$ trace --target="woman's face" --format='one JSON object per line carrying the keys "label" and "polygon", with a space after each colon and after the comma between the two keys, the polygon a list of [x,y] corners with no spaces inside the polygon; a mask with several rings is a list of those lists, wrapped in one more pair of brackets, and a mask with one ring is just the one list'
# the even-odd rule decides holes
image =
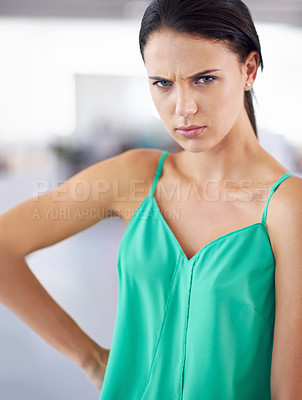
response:
{"label": "woman's face", "polygon": [[[144,53],[145,63],[149,79],[149,84],[153,101],[164,124],[169,133],[181,147],[190,151],[202,151],[212,148],[224,139],[232,129],[239,132],[247,118],[244,106],[244,91],[248,78],[244,66],[239,63],[236,55],[220,43],[216,43],[203,38],[199,38],[172,31],[166,30],[153,33],[147,42]],[[198,130],[178,129],[182,127],[188,127],[193,125],[207,128]],[[198,133],[196,137],[185,137],[180,133]]]}

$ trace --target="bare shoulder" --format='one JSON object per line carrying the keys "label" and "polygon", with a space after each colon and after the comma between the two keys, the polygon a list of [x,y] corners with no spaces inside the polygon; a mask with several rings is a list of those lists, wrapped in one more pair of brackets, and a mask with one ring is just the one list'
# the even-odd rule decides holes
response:
{"label": "bare shoulder", "polygon": [[[132,149],[95,163],[72,176],[61,185],[50,192],[40,194],[21,203],[0,215],[0,247],[16,252],[20,255],[26,255],[36,250],[52,245],[89,227],[101,220],[116,214],[123,218],[123,211],[132,202],[131,191],[137,182],[141,182],[142,192],[146,193],[155,170],[161,151],[150,149]],[[138,203],[134,200],[133,207]]]}
{"label": "bare shoulder", "polygon": [[110,214],[118,215],[124,220],[123,211],[125,208],[129,208],[130,204],[135,207],[136,203],[139,203],[148,193],[150,189],[160,155],[163,150],[142,148],[134,148],[125,151],[117,155],[105,159],[93,164],[76,175],[72,179],[78,181],[82,179],[88,182],[93,191],[100,190],[98,186],[99,180],[104,185],[102,192],[103,201],[108,197],[106,204]]}
{"label": "bare shoulder", "polygon": [[136,148],[127,151],[121,154],[118,160],[116,160],[115,177],[119,195],[114,197],[112,204],[112,210],[122,218],[127,225],[133,214],[148,194],[152,185],[159,159],[162,153],[162,150],[154,149]]}
{"label": "bare shoulder", "polygon": [[127,193],[128,191],[126,188],[129,187],[137,181],[143,180],[145,184],[144,187],[148,192],[149,187],[148,185],[153,179],[162,150],[153,149],[137,148],[127,150],[127,151],[121,154],[119,160],[116,161],[117,166],[116,171],[116,177],[121,185],[125,186],[125,191],[121,188],[123,193]]}
{"label": "bare shoulder", "polygon": [[76,175],[77,178],[84,176],[92,181],[99,178],[107,178],[109,182],[118,186],[119,193],[122,195],[126,195],[131,184],[131,182],[135,182],[136,180],[143,179],[147,180],[151,178],[155,171],[158,160],[162,151],[156,149],[134,148],[125,151],[119,154],[95,163],[90,166]]}
{"label": "bare shoulder", "polygon": [[162,150],[146,148],[135,148],[125,151],[127,152],[122,153],[123,163],[126,168],[127,166],[127,171],[130,172],[130,176],[139,176],[149,178],[152,176],[156,169],[157,164],[162,153]]}
{"label": "bare shoulder", "polygon": [[302,239],[302,178],[295,176],[290,176],[281,183],[275,191],[271,198],[268,208],[267,217],[267,225],[274,254],[276,261],[288,257],[294,243],[297,247],[302,247],[296,243],[301,243]]}

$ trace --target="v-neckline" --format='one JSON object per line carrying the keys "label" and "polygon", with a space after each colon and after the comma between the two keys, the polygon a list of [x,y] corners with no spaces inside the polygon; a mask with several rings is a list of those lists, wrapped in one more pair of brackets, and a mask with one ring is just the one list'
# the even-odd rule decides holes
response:
{"label": "v-neckline", "polygon": [[182,247],[177,239],[175,235],[163,216],[157,202],[156,198],[152,195],[151,194],[151,199],[157,210],[161,220],[164,224],[173,240],[176,244],[180,250],[187,262],[191,262],[208,247],[221,239],[225,238],[233,234],[238,233],[246,229],[254,227],[261,225],[264,229],[267,236],[268,237],[269,237],[268,233],[267,228],[262,222],[257,222],[243,227],[229,232],[218,237],[212,240],[203,246],[190,258],[188,258]]}

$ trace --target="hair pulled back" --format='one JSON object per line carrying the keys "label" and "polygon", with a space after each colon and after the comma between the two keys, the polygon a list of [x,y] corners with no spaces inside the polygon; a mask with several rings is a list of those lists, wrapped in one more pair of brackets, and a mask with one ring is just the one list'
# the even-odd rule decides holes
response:
{"label": "hair pulled back", "polygon": [[[147,8],[142,18],[139,38],[140,51],[144,61],[144,49],[148,39],[153,32],[164,29],[168,29],[212,40],[224,41],[230,50],[237,54],[240,63],[244,63],[251,51],[256,51],[259,53],[261,70],[263,70],[263,62],[259,38],[252,18],[248,7],[240,0],[153,0]],[[256,136],[258,139],[256,122],[253,102],[254,90],[245,91],[245,107]]]}

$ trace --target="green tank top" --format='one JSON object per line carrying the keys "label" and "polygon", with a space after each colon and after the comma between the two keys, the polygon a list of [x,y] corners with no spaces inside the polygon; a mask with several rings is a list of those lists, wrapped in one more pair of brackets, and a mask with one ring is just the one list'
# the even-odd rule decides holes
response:
{"label": "green tank top", "polygon": [[118,302],[112,343],[99,400],[262,400],[270,400],[270,375],[275,313],[274,273],[275,261],[265,223],[269,201],[279,184],[293,174],[287,173],[281,176],[271,188],[263,213],[261,221],[223,235],[205,245],[192,257],[188,259],[159,209],[153,194],[168,152],[164,150],[160,157],[152,187],[149,194],[134,213],[121,240],[118,253]]}

